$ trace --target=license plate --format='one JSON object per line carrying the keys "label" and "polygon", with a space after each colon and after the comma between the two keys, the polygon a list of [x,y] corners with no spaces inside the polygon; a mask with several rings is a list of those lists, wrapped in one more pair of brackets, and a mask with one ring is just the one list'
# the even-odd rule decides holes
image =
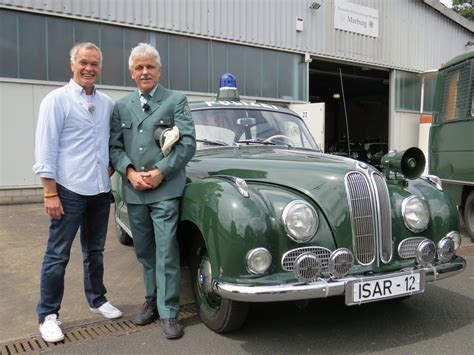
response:
{"label": "license plate", "polygon": [[361,278],[360,280],[348,282],[346,285],[346,304],[348,305],[365,303],[379,300],[404,296],[424,292],[424,273],[417,271],[414,272],[410,272],[398,274],[396,276],[386,277],[379,277]]}

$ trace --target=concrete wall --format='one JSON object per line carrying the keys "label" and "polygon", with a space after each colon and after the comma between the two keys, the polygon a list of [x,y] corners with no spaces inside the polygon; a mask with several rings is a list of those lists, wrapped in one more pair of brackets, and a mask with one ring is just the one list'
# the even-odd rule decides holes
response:
{"label": "concrete wall", "polygon": [[[42,201],[41,180],[31,171],[34,163],[34,144],[39,106],[42,100],[50,91],[63,85],[65,83],[34,82],[17,80],[0,80],[0,204],[8,203],[33,202]],[[108,95],[115,101],[135,88],[116,88],[100,86],[100,90]],[[211,99],[211,95],[205,96],[188,95],[188,101]]]}

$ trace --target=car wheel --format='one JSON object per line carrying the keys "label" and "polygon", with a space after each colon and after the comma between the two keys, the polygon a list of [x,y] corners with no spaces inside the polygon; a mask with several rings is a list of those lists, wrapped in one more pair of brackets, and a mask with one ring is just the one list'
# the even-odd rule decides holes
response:
{"label": "car wheel", "polygon": [[117,238],[120,244],[129,246],[133,244],[133,240],[121,226],[118,221],[118,212],[116,206],[114,205],[115,206],[114,221],[116,233]]}
{"label": "car wheel", "polygon": [[212,282],[211,263],[206,251],[204,250],[191,260],[191,278],[195,299],[199,307],[200,318],[205,325],[212,330],[218,333],[223,333],[235,330],[240,328],[246,320],[249,306],[245,303],[222,298],[213,291],[211,283]]}
{"label": "car wheel", "polygon": [[464,210],[464,220],[465,226],[467,230],[468,235],[473,243],[474,241],[474,191],[471,191],[465,203]]}

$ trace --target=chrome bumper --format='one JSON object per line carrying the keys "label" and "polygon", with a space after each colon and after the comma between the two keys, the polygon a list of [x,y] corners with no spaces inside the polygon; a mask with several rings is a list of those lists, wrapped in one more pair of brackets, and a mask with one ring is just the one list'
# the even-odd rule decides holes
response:
{"label": "chrome bumper", "polygon": [[[244,302],[268,302],[298,300],[318,298],[323,298],[345,294],[346,284],[351,281],[360,281],[360,278],[351,276],[345,278],[325,280],[321,279],[311,283],[295,283],[264,286],[253,286],[233,284],[215,281],[213,285],[214,291],[223,298]],[[450,277],[456,275],[464,270],[466,263],[462,257],[457,257],[448,263],[414,269],[416,268],[405,269],[395,272],[374,275],[373,278],[379,278],[382,276],[390,277],[405,273],[412,270],[420,270],[424,271],[426,283]],[[371,277],[364,277],[364,280],[370,280]]]}

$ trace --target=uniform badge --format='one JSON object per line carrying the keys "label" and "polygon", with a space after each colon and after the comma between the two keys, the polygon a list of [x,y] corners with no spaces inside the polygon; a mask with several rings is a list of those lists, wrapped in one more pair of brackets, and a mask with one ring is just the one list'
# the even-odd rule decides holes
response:
{"label": "uniform badge", "polygon": [[184,116],[189,119],[191,119],[192,118],[190,109],[188,105],[187,104],[184,110]]}

